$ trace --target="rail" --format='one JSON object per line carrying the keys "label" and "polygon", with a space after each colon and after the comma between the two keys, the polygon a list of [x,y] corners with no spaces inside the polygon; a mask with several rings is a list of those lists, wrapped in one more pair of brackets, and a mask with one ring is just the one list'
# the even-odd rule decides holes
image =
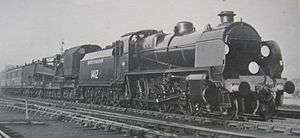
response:
{"label": "rail", "polygon": [[[50,107],[31,104],[28,109],[30,113],[34,114],[47,115],[50,117],[62,118],[71,122],[75,122],[80,124],[84,124],[86,126],[98,127],[102,125],[108,126],[112,126],[118,128],[123,128],[127,130],[134,130],[141,133],[150,134],[157,136],[176,137],[181,137],[183,133],[175,133],[181,130],[184,131],[188,130],[193,132],[193,135],[209,136],[222,137],[254,137],[254,136],[246,134],[231,132],[230,131],[216,130],[202,127],[194,126],[183,124],[158,120],[131,116],[113,113],[106,112],[98,113],[94,110],[90,110],[81,108],[73,109],[67,109],[55,107]],[[7,101],[5,102],[8,104],[1,104],[1,106],[6,106],[3,108],[8,108],[11,110],[15,109],[20,110],[25,110],[25,107],[19,107],[20,102],[17,103],[18,105],[11,104]],[[158,127],[159,126],[164,126],[169,127],[169,131],[171,129],[177,128],[176,132],[170,133],[164,132],[165,130]],[[111,119],[102,119],[105,115]],[[155,129],[151,129],[150,125],[151,127],[156,126]],[[102,118],[98,116],[102,114]]]}
{"label": "rail", "polygon": [[108,106],[80,103],[61,101],[51,100],[47,100],[47,102],[43,101],[36,101],[37,99],[33,100],[37,103],[48,105],[52,103],[52,106],[62,106],[67,107],[72,109],[83,110],[91,112],[100,114],[104,114],[104,111],[109,111],[110,115],[112,112],[119,113],[126,113],[131,115],[133,114],[137,116],[150,117],[161,120],[165,120],[171,122],[180,122],[189,123],[193,125],[207,125],[211,124],[216,125],[225,126],[229,128],[234,127],[243,130],[247,129],[252,130],[262,130],[268,132],[275,132],[288,134],[295,135],[300,135],[300,120],[288,120],[284,118],[277,119],[273,119],[268,122],[262,121],[255,121],[251,120],[245,121],[223,120],[213,118],[201,117],[192,116],[186,115],[175,114],[163,113],[155,111],[141,110],[126,108]]}

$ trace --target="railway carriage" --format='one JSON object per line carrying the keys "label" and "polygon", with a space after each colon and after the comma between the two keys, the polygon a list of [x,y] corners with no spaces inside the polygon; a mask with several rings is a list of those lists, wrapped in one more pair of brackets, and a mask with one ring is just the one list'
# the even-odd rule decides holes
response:
{"label": "railway carriage", "polygon": [[2,89],[6,89],[4,90],[16,93],[18,95],[20,95],[30,89],[34,91],[30,93],[31,96],[35,95],[35,96],[39,95],[43,95],[42,94],[41,90],[44,89],[45,86],[51,82],[55,74],[55,70],[51,68],[45,66],[41,63],[36,62],[38,63],[32,63],[27,65],[14,67],[12,68],[8,68],[5,72],[6,75],[4,77]]}

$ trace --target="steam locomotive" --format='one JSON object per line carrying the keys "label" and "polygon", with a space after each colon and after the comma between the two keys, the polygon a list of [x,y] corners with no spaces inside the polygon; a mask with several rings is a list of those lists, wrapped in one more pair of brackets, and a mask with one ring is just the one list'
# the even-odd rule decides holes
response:
{"label": "steam locomotive", "polygon": [[6,94],[23,95],[34,97],[48,98],[124,107],[159,111],[164,112],[186,114],[201,116],[218,116],[226,118],[236,118],[247,115],[259,116],[265,120],[275,115],[277,107],[281,105],[283,92],[294,93],[295,85],[281,76],[283,69],[283,63],[280,48],[275,41],[263,41],[257,31],[250,25],[244,22],[234,22],[235,14],[231,11],[222,11],[219,15],[222,22],[214,28],[208,24],[203,31],[196,31],[192,23],[184,21],[177,23],[174,29],[174,33],[169,34],[155,30],[143,30],[122,35],[120,39],[102,49],[96,45],[82,45],[68,49],[63,53],[24,65],[8,69],[2,72],[4,76],[1,83],[2,89]]}

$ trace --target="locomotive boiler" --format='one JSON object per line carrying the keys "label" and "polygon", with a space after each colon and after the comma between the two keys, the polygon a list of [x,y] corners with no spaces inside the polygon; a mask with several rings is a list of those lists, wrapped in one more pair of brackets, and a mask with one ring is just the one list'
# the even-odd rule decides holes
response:
{"label": "locomotive boiler", "polygon": [[[293,93],[295,89],[294,84],[281,76],[283,69],[283,62],[280,48],[274,40],[263,41],[260,35],[250,24],[240,21],[234,21],[235,14],[231,11],[224,11],[219,14],[221,22],[213,28],[209,23],[202,32],[197,30],[191,22],[183,21],[176,24],[173,33],[167,34],[161,31],[149,29],[132,32],[122,35],[120,39],[102,49],[95,45],[83,45],[66,50],[57,64],[52,66],[56,72],[51,80],[43,83],[59,84],[59,88],[42,87],[40,93],[47,93],[48,98],[52,98],[107,105],[158,111],[202,116],[216,116],[226,118],[236,118],[247,116],[253,116],[267,119],[275,115],[277,107],[281,105],[283,92]],[[35,86],[28,91],[36,90]],[[23,85],[20,89],[27,89]],[[15,87],[9,86],[10,90]]]}

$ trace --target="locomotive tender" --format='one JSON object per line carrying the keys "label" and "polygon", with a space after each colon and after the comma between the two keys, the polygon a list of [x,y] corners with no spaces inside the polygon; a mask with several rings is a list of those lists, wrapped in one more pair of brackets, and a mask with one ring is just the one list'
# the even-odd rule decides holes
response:
{"label": "locomotive tender", "polygon": [[[84,102],[142,109],[157,110],[163,112],[168,112],[197,115],[201,116],[214,115],[230,118],[234,118],[245,115],[250,114],[267,119],[273,116],[276,112],[276,107],[281,106],[283,92],[294,93],[295,85],[280,76],[283,70],[283,63],[280,49],[275,41],[262,41],[257,31],[250,25],[244,22],[234,22],[235,14],[231,11],[224,11],[219,14],[222,23],[215,27],[207,25],[204,31],[196,31],[191,22],[178,22],[174,29],[174,33],[170,34],[155,30],[143,30],[124,34],[120,39],[103,49],[95,45],[83,45],[66,50],[62,55],[57,55],[50,66],[46,59],[44,63],[38,62],[5,71],[6,77],[2,83],[2,89],[7,93],[12,93],[22,95],[26,94],[35,97],[52,98]],[[23,78],[25,69],[29,66],[40,66],[48,69],[41,73],[34,67],[29,83]],[[23,76],[13,75],[9,75],[16,70],[23,70]],[[11,80],[19,80],[18,85],[12,85]]]}

